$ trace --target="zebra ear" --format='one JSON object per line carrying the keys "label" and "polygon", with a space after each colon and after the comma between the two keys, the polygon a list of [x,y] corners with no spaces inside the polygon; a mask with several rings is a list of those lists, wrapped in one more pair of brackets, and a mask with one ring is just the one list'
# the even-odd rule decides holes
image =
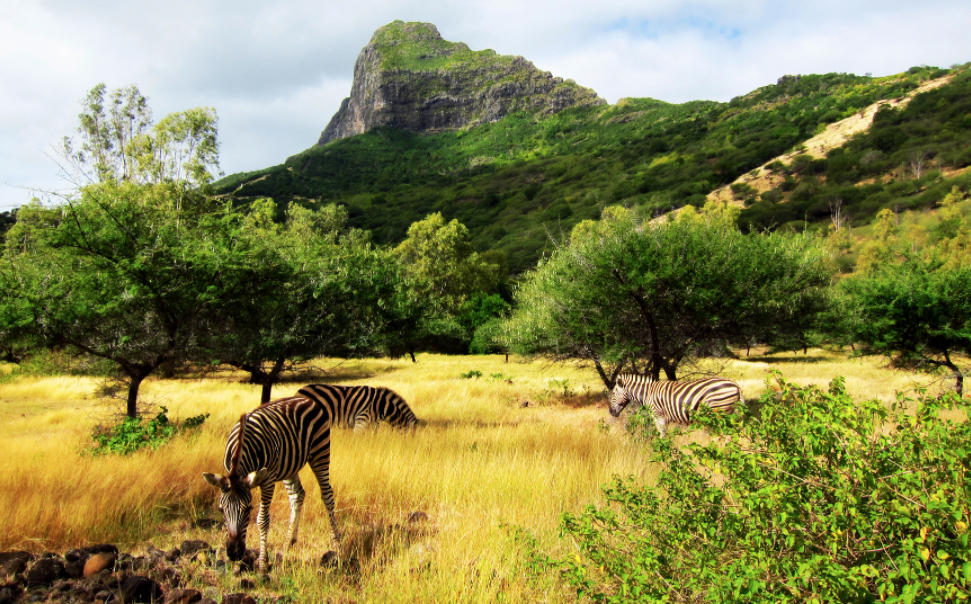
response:
{"label": "zebra ear", "polygon": [[230,482],[228,478],[217,474],[205,473],[204,471],[203,475],[204,479],[211,485],[224,491],[230,489]]}
{"label": "zebra ear", "polygon": [[263,468],[258,471],[250,473],[242,482],[249,488],[253,488],[261,484],[267,476],[269,472],[268,472],[267,468]]}

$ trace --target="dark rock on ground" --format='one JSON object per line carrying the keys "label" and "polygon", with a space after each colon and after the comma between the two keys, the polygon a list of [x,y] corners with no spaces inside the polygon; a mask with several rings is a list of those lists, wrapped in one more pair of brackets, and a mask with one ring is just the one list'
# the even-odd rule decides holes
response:
{"label": "dark rock on ground", "polygon": [[203,594],[197,590],[193,589],[177,589],[169,592],[164,599],[164,604],[198,604],[203,598]]}
{"label": "dark rock on ground", "polygon": [[122,585],[121,590],[122,600],[127,604],[139,603],[140,604],[151,604],[161,600],[164,595],[160,585],[155,581],[146,577],[136,575],[128,578]]}
{"label": "dark rock on ground", "polygon": [[27,570],[26,577],[27,589],[52,585],[55,581],[68,577],[62,561],[58,558],[44,558],[36,562]]}
{"label": "dark rock on ground", "polygon": [[106,604],[111,604],[117,601],[115,594],[108,590],[101,590],[95,594],[94,599],[97,601],[103,602]]}
{"label": "dark rock on ground", "polygon": [[243,593],[236,593],[232,594],[223,594],[222,604],[256,604],[255,599],[248,595]]}
{"label": "dark rock on ground", "polygon": [[131,561],[131,570],[138,571],[144,570],[150,568],[152,565],[152,561],[148,558],[143,556],[134,557]]}
{"label": "dark rock on ground", "polygon": [[338,556],[336,551],[331,550],[324,553],[321,559],[320,564],[325,567],[336,567],[338,563]]}
{"label": "dark rock on ground", "polygon": [[116,546],[112,544],[99,544],[70,550],[64,554],[65,565],[65,569],[71,578],[76,579],[82,578],[86,562],[92,556],[98,554],[109,554],[118,555],[118,550]]}
{"label": "dark rock on ground", "polygon": [[10,551],[0,553],[0,575],[4,574],[12,576],[17,575],[25,571],[29,563],[35,559],[34,555],[25,551]]}
{"label": "dark rock on ground", "polygon": [[0,587],[0,604],[12,604],[17,601],[24,592],[23,588],[21,586],[14,583],[8,583]]}
{"label": "dark rock on ground", "polygon": [[183,542],[180,548],[182,556],[191,557],[200,551],[209,553],[213,552],[213,548],[207,542],[200,540],[188,540]]}
{"label": "dark rock on ground", "polygon": [[174,548],[165,554],[165,559],[170,562],[174,562],[180,558],[182,554],[181,550],[178,548]]}
{"label": "dark rock on ground", "polygon": [[245,579],[240,580],[240,586],[242,589],[251,590],[256,587],[256,583],[252,580],[243,578]]}
{"label": "dark rock on ground", "polygon": [[415,511],[410,514],[408,520],[408,524],[414,524],[428,521],[429,517],[428,517],[427,513],[420,511]]}
{"label": "dark rock on ground", "polygon": [[167,583],[173,587],[178,587],[182,585],[183,581],[182,574],[178,568],[166,568],[161,572],[161,576]]}

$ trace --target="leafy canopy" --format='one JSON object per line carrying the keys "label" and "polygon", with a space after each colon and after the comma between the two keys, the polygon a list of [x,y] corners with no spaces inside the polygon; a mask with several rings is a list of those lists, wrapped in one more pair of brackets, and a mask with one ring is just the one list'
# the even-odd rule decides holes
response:
{"label": "leafy canopy", "polygon": [[593,361],[608,388],[623,364],[628,362],[657,378],[663,370],[669,379],[676,379],[679,368],[697,357],[723,351],[726,345],[769,340],[810,329],[817,313],[825,307],[830,276],[818,243],[809,237],[778,234],[742,234],[734,225],[734,210],[712,202],[701,214],[687,209],[677,219],[654,222],[639,221],[635,213],[618,207],[608,208],[600,222],[586,221],[576,226],[567,241],[523,279],[516,293],[517,308],[505,325],[503,339],[511,351]]}

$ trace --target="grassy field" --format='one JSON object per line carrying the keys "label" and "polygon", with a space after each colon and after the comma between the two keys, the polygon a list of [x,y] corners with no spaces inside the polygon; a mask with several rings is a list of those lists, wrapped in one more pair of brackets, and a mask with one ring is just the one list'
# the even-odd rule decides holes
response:
{"label": "grassy field", "polygon": [[[299,543],[290,550],[256,591],[290,595],[301,601],[560,601],[569,598],[552,579],[545,585],[525,581],[520,552],[508,526],[524,527],[536,535],[541,545],[562,556],[572,547],[557,536],[559,515],[601,500],[599,487],[616,474],[633,475],[650,484],[656,472],[645,446],[629,438],[607,413],[604,389],[592,370],[533,362],[504,362],[501,356],[459,357],[424,355],[418,361],[371,360],[330,363],[329,383],[384,385],[402,394],[425,424],[413,432],[396,432],[385,427],[359,435],[339,429],[333,439],[332,479],[344,538],[342,568],[322,569],[318,563],[323,552],[333,548],[328,521],[310,470],[302,476],[308,495]],[[191,538],[222,546],[224,538],[214,490],[201,479],[202,471],[220,472],[226,435],[240,414],[258,405],[259,387],[242,383],[241,373],[194,379],[148,381],[143,395],[168,408],[172,420],[210,412],[200,432],[153,451],[125,457],[95,457],[78,453],[90,445],[91,430],[114,410],[93,397],[96,380],[76,377],[21,377],[0,383],[0,524],[0,550],[61,551],[84,543],[111,542],[128,551],[143,551],[150,543],[165,550]],[[892,370],[879,358],[850,359],[816,349],[805,354],[757,355],[720,363],[720,374],[738,380],[746,397],[757,397],[769,370],[778,369],[794,383],[823,385],[843,374],[853,397],[892,399],[895,393],[932,383],[937,377]],[[284,488],[280,487],[272,507],[271,556],[281,550],[290,512]],[[201,568],[191,581],[211,594],[238,590],[238,578]],[[278,385],[275,397],[292,395],[304,382]],[[408,522],[412,512],[426,513],[427,520]],[[703,439],[704,434],[693,433],[676,438]],[[257,546],[254,527],[248,545]],[[461,377],[474,369],[481,377]]]}

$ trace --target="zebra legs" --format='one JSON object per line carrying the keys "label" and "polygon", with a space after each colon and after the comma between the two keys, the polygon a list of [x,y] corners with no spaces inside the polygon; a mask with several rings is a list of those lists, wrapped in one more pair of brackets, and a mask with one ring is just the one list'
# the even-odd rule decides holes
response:
{"label": "zebra legs", "polygon": [[317,480],[321,492],[321,496],[328,512],[335,542],[340,545],[340,535],[335,514],[334,494],[330,483],[329,472],[329,463],[330,459],[328,446],[317,458],[310,461],[311,468]]}
{"label": "zebra legs", "polygon": [[295,475],[292,479],[288,479],[283,481],[285,487],[288,492],[291,510],[290,525],[288,533],[287,548],[297,543],[298,532],[305,492],[298,475]]}
{"label": "zebra legs", "polygon": [[275,483],[271,482],[260,487],[261,502],[257,518],[257,524],[259,529],[260,539],[260,550],[258,562],[258,567],[261,573],[267,572],[268,553],[267,548],[267,542],[270,524],[270,506],[275,489]]}

